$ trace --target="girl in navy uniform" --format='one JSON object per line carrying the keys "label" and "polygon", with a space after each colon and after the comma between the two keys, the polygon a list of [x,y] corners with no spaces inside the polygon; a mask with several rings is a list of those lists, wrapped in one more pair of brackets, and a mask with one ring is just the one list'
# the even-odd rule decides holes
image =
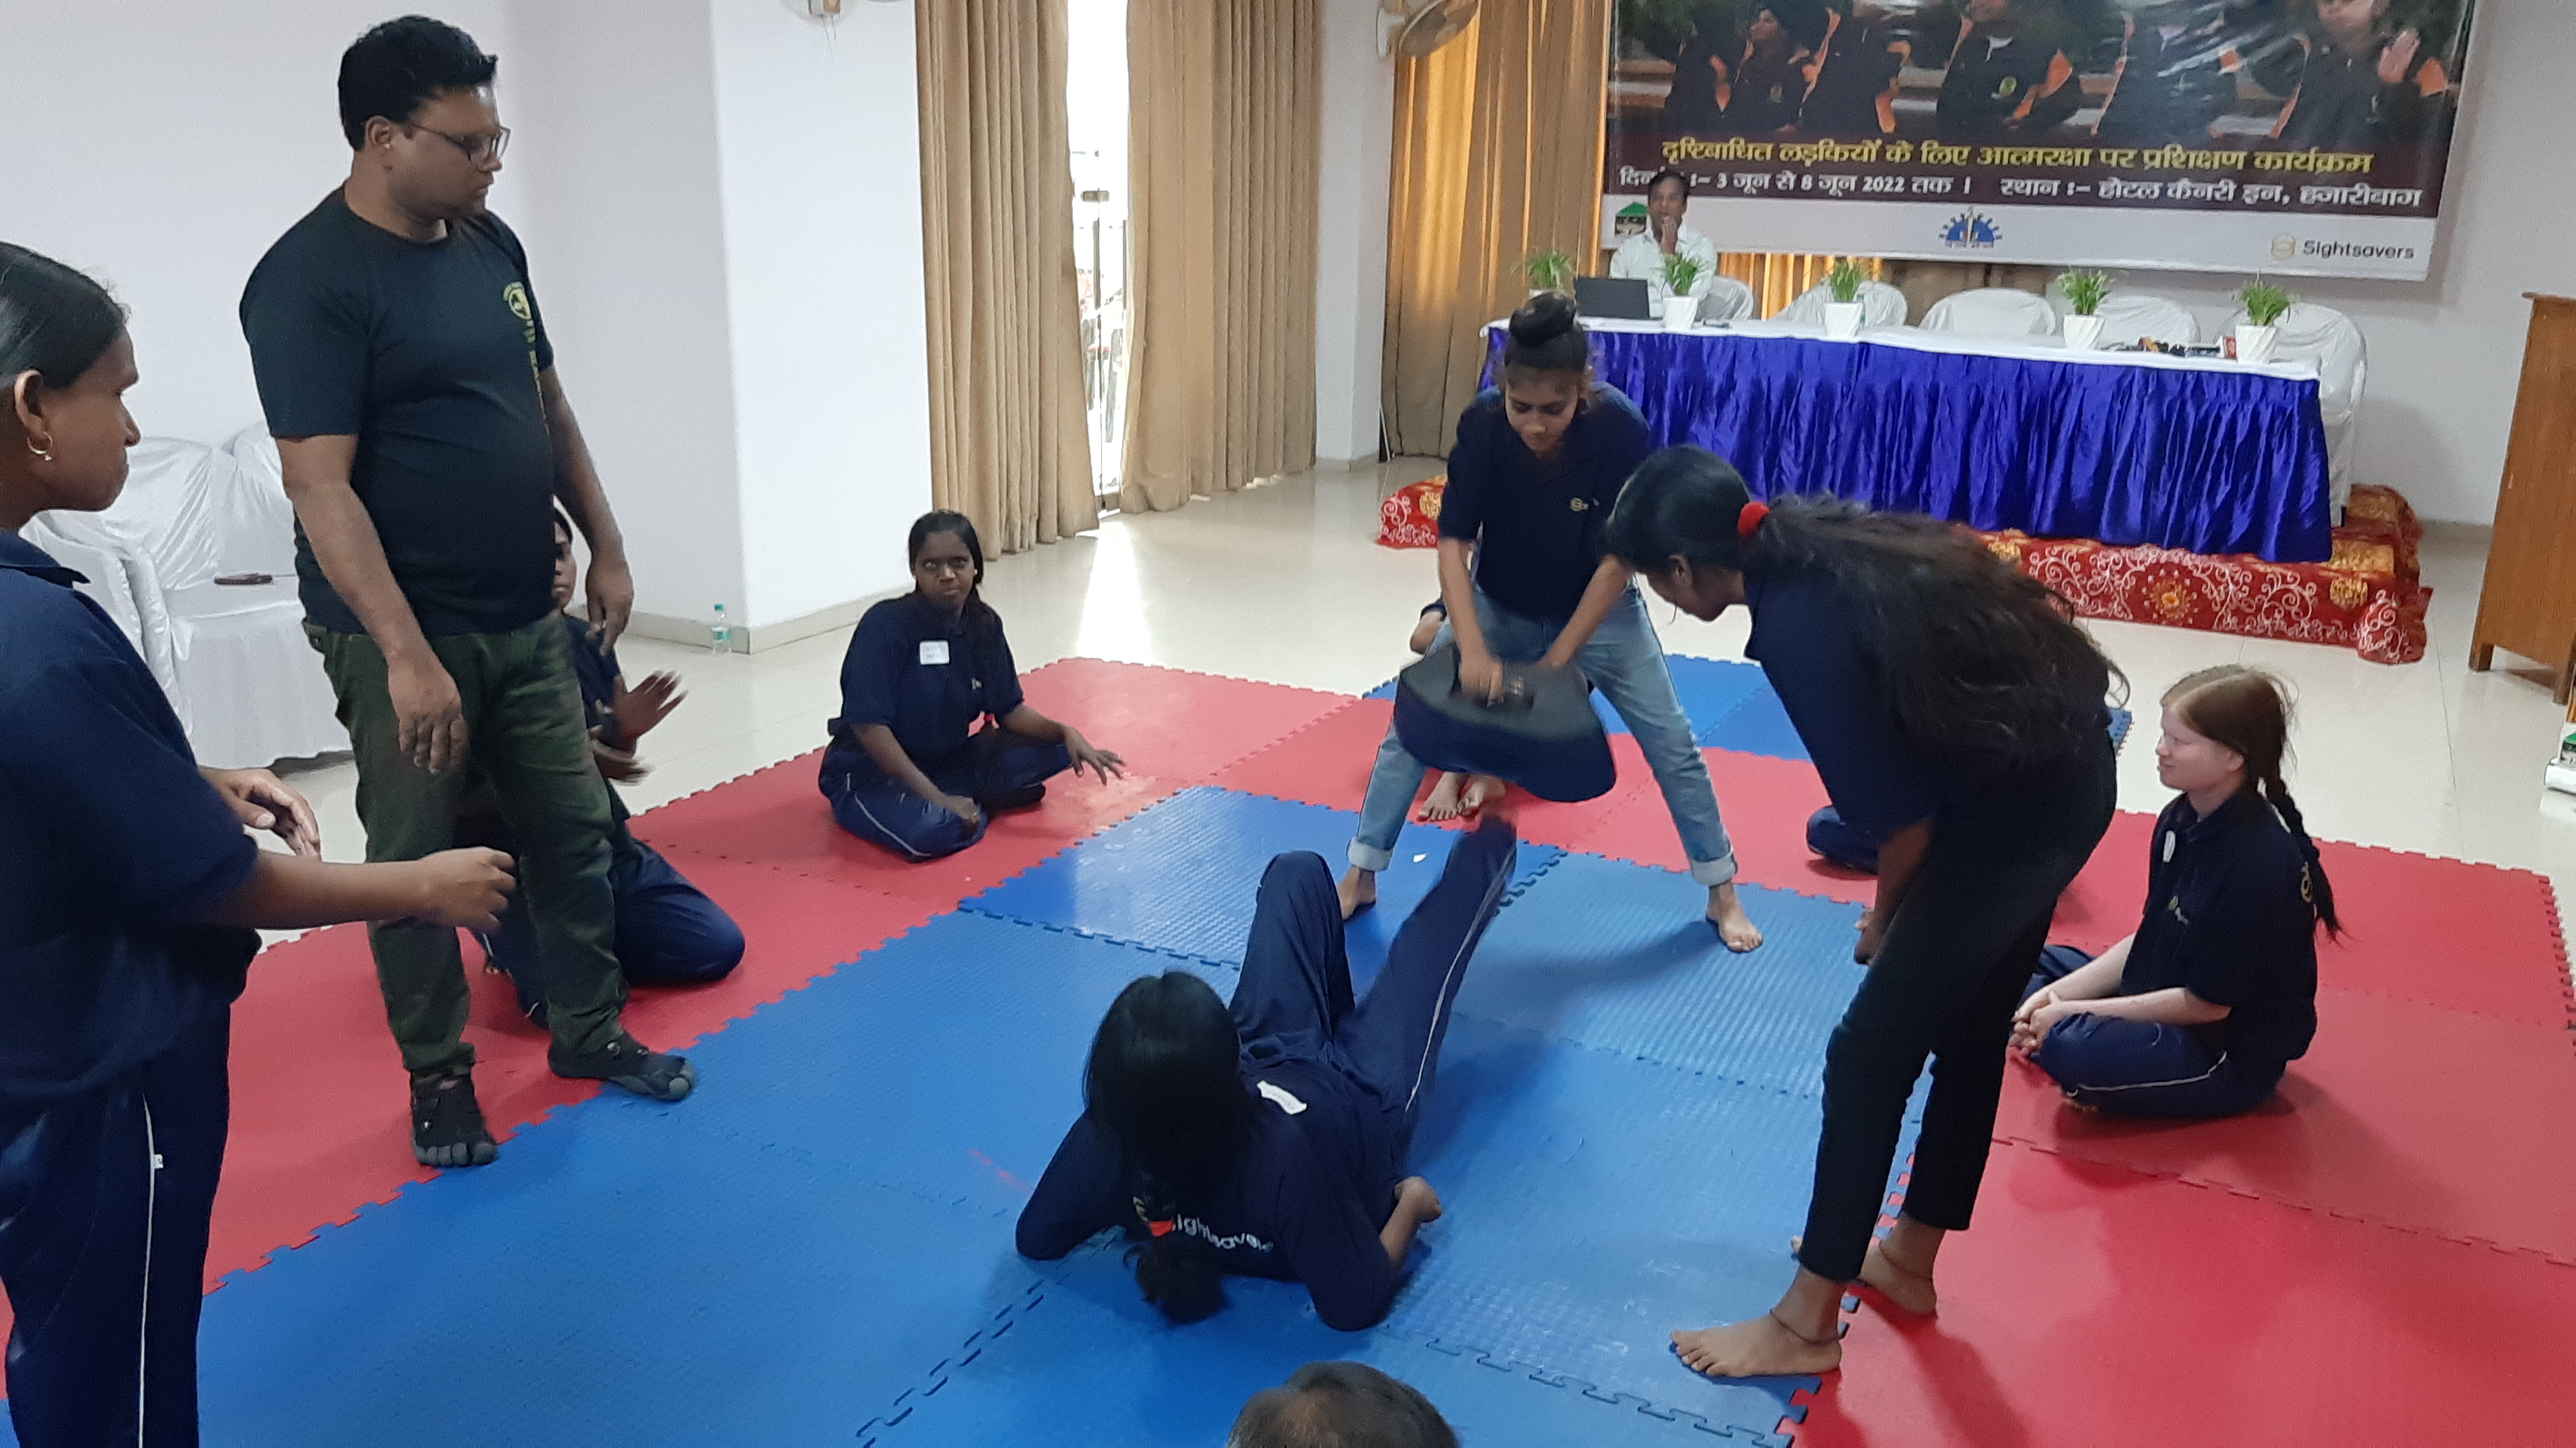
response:
{"label": "girl in navy uniform", "polygon": [[992,812],[1034,805],[1044,796],[1044,781],[1067,769],[1090,770],[1104,782],[1124,772],[1120,756],[1097,749],[1073,726],[1050,719],[1026,704],[999,616],[979,597],[985,562],[974,524],[960,513],[935,510],[914,522],[907,541],[915,591],[873,606],[860,621],[842,668],[842,715],[833,720],[819,784],[843,829],[912,861],[950,856],[980,841]]}
{"label": "girl in navy uniform", "polygon": [[1511,877],[1517,846],[1509,825],[1491,818],[1454,844],[1440,880],[1399,930],[1370,996],[1355,1005],[1333,877],[1321,857],[1303,852],[1279,855],[1267,869],[1231,1009],[1199,977],[1178,971],[1133,981],[1110,1007],[1089,1054],[1084,1111],[1059,1148],[1018,1222],[1018,1250],[1051,1261],[1105,1229],[1119,1228],[1136,1244],[1135,1267],[1144,1295],[1175,1321],[1196,1322],[1223,1306],[1220,1276],[1229,1273],[1303,1282],[1325,1324],[1349,1332],[1376,1325],[1390,1311],[1402,1264],[1420,1226],[1443,1214],[1437,1192],[1403,1167],[1467,964]]}
{"label": "girl in navy uniform", "polygon": [[2229,665],[2190,675],[2166,694],[2157,761],[2161,782],[2182,792],[2156,821],[2145,911],[2138,931],[2093,960],[2066,946],[2049,947],[2015,1021],[2015,1042],[2081,1107],[2137,1116],[2218,1117],[2241,1113],[2272,1095],[2288,1063],[2304,1054],[2316,1031],[2316,932],[2340,933],[2331,886],[2281,774],[2290,717],[2282,686],[2268,674]]}
{"label": "girl in navy uniform", "polygon": [[[122,310],[90,279],[17,246],[0,244],[0,1276],[16,1319],[7,1350],[7,1407],[23,1448],[189,1448],[197,1442],[196,1335],[211,1214],[228,1127],[229,1013],[259,942],[254,930],[405,917],[447,927],[489,928],[511,885],[508,857],[480,849],[378,865],[324,865],[309,804],[267,770],[200,770],[174,712],[124,634],[75,585],[87,581],[16,534],[36,512],[104,510],[120,493],[137,431],[121,400],[138,376]],[[277,833],[288,852],[260,850],[243,827]]]}
{"label": "girl in navy uniform", "polygon": [[[1447,636],[1457,645],[1460,687],[1491,699],[1503,689],[1506,664],[1578,665],[1625,722],[1653,771],[1697,882],[1709,888],[1707,917],[1734,951],[1758,948],[1762,938],[1737,899],[1735,856],[1693,727],[1678,700],[1661,645],[1627,568],[1603,553],[1602,526],[1630,473],[1653,451],[1650,429],[1629,398],[1592,377],[1589,344],[1569,299],[1546,293],[1512,316],[1499,387],[1480,394],[1460,416],[1440,518],[1439,565]],[[1346,917],[1375,901],[1375,874],[1387,868],[1426,769],[1389,728],[1371,772],[1339,897]]]}
{"label": "girl in navy uniform", "polygon": [[[1686,1364],[1713,1377],[1821,1373],[1840,1364],[1837,1311],[1846,1283],[1862,1279],[1903,1307],[1931,1311],[1933,1262],[1945,1233],[1968,1227],[1990,1143],[2014,1016],[2058,899],[2097,846],[2114,811],[2114,763],[2106,701],[2113,670],[2055,595],[1992,556],[1973,535],[1924,516],[1877,514],[1827,499],[1753,503],[1735,470],[1702,449],[1659,452],[1632,479],[1609,523],[1609,547],[1669,601],[1704,620],[1742,602],[1752,615],[1747,653],[1765,668],[1842,818],[1880,840],[1877,900],[1860,922],[1856,958],[1872,965],[1825,1050],[1823,1126],[1798,1275],[1779,1305],[1761,1318],[1674,1336]],[[1902,1216],[1884,1241],[1873,1241],[1909,1096],[1929,1056],[1933,1075]]]}

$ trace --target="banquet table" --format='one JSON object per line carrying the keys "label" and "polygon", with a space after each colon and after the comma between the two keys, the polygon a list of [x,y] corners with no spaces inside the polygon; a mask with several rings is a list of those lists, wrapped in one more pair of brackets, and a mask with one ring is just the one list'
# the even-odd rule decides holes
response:
{"label": "banquet table", "polygon": [[[2142,352],[2071,352],[2056,338],[2001,340],[1892,327],[1832,341],[1813,328],[1754,321],[1670,333],[1659,324],[1587,319],[1598,379],[1630,396],[1662,444],[1696,443],[1733,462],[1756,497],[1827,493],[1885,510],[1925,512],[1979,528],[2298,563],[2331,557],[2331,484],[2315,368],[2302,363],[2256,364]],[[1489,328],[1488,381],[1497,372],[1505,324]]]}

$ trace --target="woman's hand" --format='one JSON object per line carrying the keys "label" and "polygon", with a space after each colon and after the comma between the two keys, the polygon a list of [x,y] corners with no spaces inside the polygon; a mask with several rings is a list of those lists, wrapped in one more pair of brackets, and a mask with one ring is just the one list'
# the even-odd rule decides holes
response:
{"label": "woman's hand", "polygon": [[610,708],[618,738],[630,748],[641,737],[666,719],[686,697],[677,675],[665,671],[654,673],[630,689],[619,680]]}
{"label": "woman's hand", "polygon": [[1854,956],[1856,962],[1865,965],[1872,965],[1883,950],[1890,925],[1874,908],[1864,914],[1856,927],[1859,933]]}
{"label": "woman's hand", "polygon": [[294,854],[308,858],[319,858],[319,825],[306,798],[267,769],[200,770],[246,827],[275,834]]}
{"label": "woman's hand", "polygon": [[2410,69],[2420,51],[2421,36],[2415,29],[2407,28],[2392,39],[2383,51],[2377,64],[2377,76],[2384,85],[2395,87],[2405,83]]}
{"label": "woman's hand", "polygon": [[973,800],[961,796],[945,794],[934,794],[929,797],[931,803],[946,810],[971,825],[983,820],[983,813]]}
{"label": "woman's hand", "polygon": [[2091,1002],[2060,999],[2053,988],[2043,990],[2024,1002],[2014,1017],[2012,1045],[2026,1054],[2034,1053],[2040,1047],[2057,1024],[2073,1015],[2087,1013]]}
{"label": "woman's hand", "polygon": [[1078,778],[1087,767],[1105,784],[1115,777],[1123,776],[1124,762],[1119,755],[1097,749],[1075,726],[1062,725],[1064,746],[1071,757],[1074,775]]}
{"label": "woman's hand", "polygon": [[1399,1185],[1398,1211],[1410,1213],[1418,1225],[1439,1221],[1446,1211],[1436,1191],[1427,1180],[1419,1176],[1405,1178]]}
{"label": "woman's hand", "polygon": [[1505,667],[1489,652],[1479,649],[1472,652],[1461,646],[1459,662],[1459,686],[1464,693],[1482,703],[1492,705],[1503,696],[1506,684]]}
{"label": "woman's hand", "polygon": [[650,771],[631,749],[620,749],[607,743],[602,728],[593,728],[591,743],[593,757],[602,775],[611,781],[632,782],[644,778]]}
{"label": "woman's hand", "polygon": [[487,932],[494,930],[516,884],[512,857],[490,849],[472,848],[446,851],[395,867],[409,872],[417,900],[409,916],[433,925]]}

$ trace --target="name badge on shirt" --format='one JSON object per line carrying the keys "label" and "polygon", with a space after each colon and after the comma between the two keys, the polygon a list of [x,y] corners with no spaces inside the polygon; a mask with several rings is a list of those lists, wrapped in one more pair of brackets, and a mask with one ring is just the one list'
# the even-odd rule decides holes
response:
{"label": "name badge on shirt", "polygon": [[922,641],[919,645],[919,663],[924,666],[945,665],[950,662],[950,645],[946,639]]}

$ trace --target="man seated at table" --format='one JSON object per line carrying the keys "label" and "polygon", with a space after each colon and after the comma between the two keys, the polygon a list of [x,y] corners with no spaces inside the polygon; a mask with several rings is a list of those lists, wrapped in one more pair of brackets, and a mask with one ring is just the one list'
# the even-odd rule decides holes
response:
{"label": "man seated at table", "polygon": [[1612,278],[1645,280],[1657,311],[1669,295],[1664,269],[1666,257],[1679,254],[1700,262],[1701,271],[1689,294],[1699,298],[1707,296],[1717,275],[1718,251],[1712,241],[1683,222],[1691,190],[1688,178],[1678,170],[1666,169],[1651,179],[1647,188],[1648,229],[1627,239],[1614,255],[1610,271]]}

